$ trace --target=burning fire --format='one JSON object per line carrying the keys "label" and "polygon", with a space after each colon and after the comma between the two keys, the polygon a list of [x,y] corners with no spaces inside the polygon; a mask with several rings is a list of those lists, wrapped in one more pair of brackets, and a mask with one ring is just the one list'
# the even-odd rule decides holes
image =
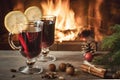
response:
{"label": "burning fire", "polygon": [[103,37],[99,30],[100,30],[102,18],[100,17],[102,17],[100,13],[100,9],[101,5],[103,2],[103,0],[95,0],[95,4],[93,6],[93,2],[89,3],[88,14],[88,24],[91,25],[91,23],[89,22],[93,21],[92,24],[92,26],[94,26],[95,40],[97,41],[101,41]]}
{"label": "burning fire", "polygon": [[101,17],[102,17],[100,13],[100,7],[103,2],[103,0],[96,0],[96,6],[95,4],[96,9],[95,7],[96,15],[95,14],[96,21],[94,25],[95,29],[94,30],[95,34],[96,32],[95,36],[95,40],[98,41],[100,40],[101,41],[103,37],[98,30],[100,29],[101,25],[101,21],[102,21]]}
{"label": "burning fire", "polygon": [[[70,8],[69,4],[69,0],[63,0],[65,1],[59,0],[55,0],[55,2],[52,1],[54,0],[49,0],[46,2],[42,2],[41,4],[43,11],[43,15],[54,15],[58,18],[56,18],[55,30],[56,28],[55,33],[55,37],[56,41],[58,41],[63,42],[61,41],[75,40],[75,39],[78,35],[79,31],[80,33],[81,26],[79,26],[76,20],[77,19],[79,18],[76,18],[75,20],[75,14],[71,8]],[[79,20],[80,22],[80,19]]]}
{"label": "burning fire", "polygon": [[[55,40],[58,41],[63,42],[61,41],[75,40],[76,38],[77,36],[78,38],[78,33],[80,33],[84,28],[84,26],[80,24],[82,24],[82,18],[79,17],[81,16],[75,17],[75,15],[74,11],[70,8],[70,3],[69,5],[70,1],[68,0],[47,0],[47,2],[43,2],[42,1],[41,6],[43,10],[43,15],[54,15],[58,18],[56,18],[55,31]],[[101,20],[100,8],[101,4],[102,4],[103,0],[95,0],[95,3],[91,2],[89,3],[88,10],[88,22],[86,21],[88,24],[86,25],[88,25],[87,29],[91,29],[91,26],[89,28],[89,25],[92,25],[93,28],[94,26],[93,30],[94,28],[95,39],[96,41],[100,41],[102,40],[102,36],[99,30],[100,30],[101,22],[102,18]],[[82,11],[77,11],[80,12]],[[85,16],[84,14],[83,16]],[[91,23],[92,20],[92,24]]]}

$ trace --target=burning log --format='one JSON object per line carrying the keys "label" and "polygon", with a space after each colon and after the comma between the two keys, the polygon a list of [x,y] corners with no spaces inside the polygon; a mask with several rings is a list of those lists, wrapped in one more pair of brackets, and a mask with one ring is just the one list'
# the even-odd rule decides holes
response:
{"label": "burning log", "polygon": [[77,29],[73,29],[63,30],[56,29],[57,36],[56,34],[55,37],[56,42],[57,41],[61,41],[59,42],[64,41],[68,41],[75,40],[78,34],[77,31]]}
{"label": "burning log", "polygon": [[87,42],[95,41],[94,38],[94,31],[92,30],[86,29],[84,30],[80,33],[78,35],[80,41],[84,41],[83,40]]}
{"label": "burning log", "polygon": [[90,36],[94,38],[94,32],[91,30],[86,29],[84,30],[80,33],[77,35],[80,37],[84,37],[85,38],[90,37]]}
{"label": "burning log", "polygon": [[77,32],[77,29],[72,29],[62,30],[56,29],[56,31],[62,32],[64,34],[70,34],[72,31],[73,33]]}

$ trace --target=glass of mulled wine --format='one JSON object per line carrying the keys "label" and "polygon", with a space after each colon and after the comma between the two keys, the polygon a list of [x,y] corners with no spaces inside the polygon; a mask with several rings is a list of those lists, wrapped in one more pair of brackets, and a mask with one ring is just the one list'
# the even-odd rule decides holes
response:
{"label": "glass of mulled wine", "polygon": [[43,22],[41,21],[34,21],[32,22],[28,23],[30,24],[18,24],[17,23],[18,27],[26,25],[28,26],[27,30],[19,30],[20,32],[18,34],[18,38],[20,45],[21,46],[17,46],[15,45],[13,39],[12,41],[12,36],[15,34],[9,33],[8,41],[10,45],[13,49],[19,50],[19,51],[23,57],[24,56],[27,60],[26,61],[27,66],[23,66],[19,68],[19,70],[21,73],[28,74],[38,74],[42,72],[44,70],[40,67],[37,67],[33,66],[35,63],[37,59],[37,55],[38,57],[41,52],[41,48],[42,32]]}
{"label": "glass of mulled wine", "polygon": [[53,55],[51,55],[49,54],[50,50],[49,49],[54,42],[54,37],[55,29],[55,25],[56,17],[54,16],[42,16],[41,21],[43,21],[43,25],[42,38],[42,49],[40,57],[39,56],[38,61],[46,62],[47,61],[55,61],[56,59],[57,58]]}

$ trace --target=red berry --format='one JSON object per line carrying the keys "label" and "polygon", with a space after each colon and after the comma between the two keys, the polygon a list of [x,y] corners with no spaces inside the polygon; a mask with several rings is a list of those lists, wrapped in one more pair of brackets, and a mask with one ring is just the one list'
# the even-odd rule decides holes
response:
{"label": "red berry", "polygon": [[85,59],[86,60],[90,62],[92,61],[93,57],[92,53],[88,52],[89,53],[86,53],[84,57]]}

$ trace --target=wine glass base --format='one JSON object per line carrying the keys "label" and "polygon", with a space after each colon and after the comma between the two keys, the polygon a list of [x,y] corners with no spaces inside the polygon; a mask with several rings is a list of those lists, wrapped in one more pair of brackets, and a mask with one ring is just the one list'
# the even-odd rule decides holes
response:
{"label": "wine glass base", "polygon": [[50,55],[44,56],[43,55],[39,57],[38,61],[42,62],[55,61],[56,61],[56,57],[54,55]]}
{"label": "wine glass base", "polygon": [[43,72],[43,68],[39,67],[32,68],[28,68],[28,66],[24,66],[19,68],[19,72],[23,73],[24,74],[39,74]]}

